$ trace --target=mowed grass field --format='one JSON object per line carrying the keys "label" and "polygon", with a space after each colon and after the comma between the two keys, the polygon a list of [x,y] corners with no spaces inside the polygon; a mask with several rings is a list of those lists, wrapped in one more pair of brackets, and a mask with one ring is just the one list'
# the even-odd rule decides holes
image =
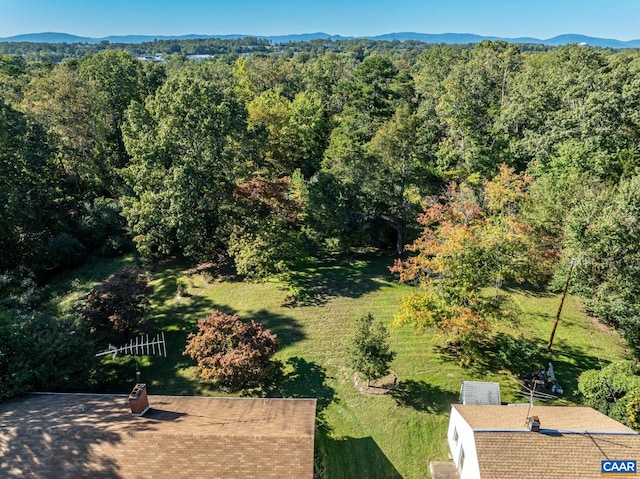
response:
{"label": "mowed grass field", "polygon": [[[155,291],[152,302],[156,329],[165,331],[168,343],[168,357],[147,357],[140,361],[144,381],[148,383],[150,394],[187,395],[222,395],[198,380],[192,362],[182,354],[188,333],[195,331],[197,320],[215,310],[238,314],[243,319],[261,322],[277,334],[281,345],[277,358],[285,365],[285,376],[269,394],[274,396],[318,398],[316,446],[326,478],[428,478],[429,461],[447,459],[446,435],[450,405],[457,401],[461,380],[500,381],[503,402],[524,402],[517,395],[519,387],[513,375],[499,367],[465,369],[439,349],[440,338],[434,334],[416,335],[410,327],[392,328],[391,324],[400,297],[410,291],[411,286],[401,285],[388,273],[391,257],[365,256],[348,261],[327,260],[297,272],[287,284],[276,281],[246,283],[232,277],[220,278],[205,272],[186,273],[181,267],[167,265],[156,267],[152,275]],[[580,372],[629,356],[619,336],[584,315],[578,298],[567,297],[552,352],[544,359],[553,361],[558,379],[565,388],[563,404],[579,401],[575,391]],[[398,388],[391,394],[379,396],[362,395],[353,385],[353,372],[347,368],[346,346],[356,318],[369,312],[388,325],[392,349],[398,353],[391,367],[399,379]],[[513,335],[522,334],[543,347],[548,339],[559,302],[559,295],[515,288],[507,290],[520,319],[506,328]],[[132,376],[133,360],[124,358],[105,361],[104,366]],[[188,297],[176,297],[177,280],[187,284]],[[302,301],[292,302],[290,296],[293,290]]]}

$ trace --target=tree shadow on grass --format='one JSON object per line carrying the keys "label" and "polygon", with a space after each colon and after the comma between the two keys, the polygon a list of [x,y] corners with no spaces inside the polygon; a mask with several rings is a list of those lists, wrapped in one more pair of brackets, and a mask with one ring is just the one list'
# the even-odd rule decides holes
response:
{"label": "tree shadow on grass", "polygon": [[242,318],[245,320],[253,320],[261,324],[267,329],[271,330],[276,336],[281,349],[292,344],[305,338],[305,335],[299,322],[293,318],[288,316],[276,314],[267,310],[263,309],[258,311],[251,311]]}
{"label": "tree shadow on grass", "polygon": [[438,387],[421,380],[408,380],[399,382],[397,387],[390,394],[399,406],[412,408],[419,411],[434,413],[441,413],[450,411],[450,405],[457,401],[456,395],[450,391],[446,391]]}
{"label": "tree shadow on grass", "polygon": [[494,353],[487,347],[486,343],[482,344],[477,344],[470,347],[470,350],[463,351],[460,344],[449,342],[434,345],[434,351],[440,356],[440,360],[444,363],[455,363],[463,367],[476,374],[481,375],[493,370],[495,365],[494,360]]}
{"label": "tree shadow on grass", "polygon": [[[112,392],[129,393],[135,383],[137,366],[141,370],[143,381],[151,384],[150,394],[188,395],[201,394],[209,390],[209,385],[203,383],[191,373],[184,371],[196,363],[183,355],[188,335],[197,331],[197,320],[211,314],[217,310],[227,314],[237,313],[227,307],[219,305],[206,297],[193,296],[172,303],[154,317],[154,322],[149,331],[150,339],[160,332],[164,332],[167,356],[156,354],[137,359],[130,356],[124,356],[113,360],[109,357],[100,366],[105,371],[97,389],[103,392]],[[266,310],[244,313],[241,319],[246,322],[253,320],[262,324],[276,334],[281,349],[305,337],[300,323],[291,317],[272,313]],[[105,351],[108,345],[104,345]]]}
{"label": "tree shadow on grass", "polygon": [[126,266],[137,268],[141,267],[135,255],[127,255],[115,258],[111,257],[105,257],[92,254],[85,258],[82,265],[76,268],[52,273],[47,277],[47,281],[42,285],[42,291],[46,297],[52,294],[64,294],[74,291],[81,292],[83,295],[88,293],[92,288],[92,283],[101,283],[121,269]]}
{"label": "tree shadow on grass", "polygon": [[548,360],[548,355],[542,344],[538,341],[521,335],[515,337],[511,335],[500,332],[488,339],[484,346],[484,354],[488,368],[493,371],[504,369],[509,371],[517,376],[521,376],[529,374],[534,371],[546,368]]}
{"label": "tree shadow on grass", "polygon": [[[225,314],[232,315],[238,312],[226,306],[218,304],[205,297],[193,296],[175,303],[154,317],[155,328],[161,330],[178,331],[182,333],[181,337],[185,340],[188,333],[196,332],[198,320],[210,315],[215,311],[219,311]],[[254,321],[262,324],[265,328],[270,330],[277,335],[280,346],[284,347],[306,338],[301,325],[294,317],[274,313],[265,309],[255,311],[248,311],[239,318],[246,322]]]}
{"label": "tree shadow on grass", "polygon": [[[497,334],[485,343],[475,362],[468,369],[478,375],[503,370],[507,370],[517,376],[522,376],[538,370],[548,370],[550,361],[552,363],[557,381],[564,391],[560,397],[569,398],[578,396],[578,380],[581,373],[588,370],[599,369],[610,362],[598,359],[597,353],[590,354],[581,349],[569,346],[564,340],[556,340],[552,353],[547,351],[543,344],[536,340],[519,337],[514,338],[505,334]],[[447,361],[458,359],[455,352],[445,347],[440,347],[439,351]]]}
{"label": "tree shadow on grass", "polygon": [[508,370],[516,376],[522,377],[539,370],[548,371],[550,362],[552,363],[557,381],[564,391],[560,397],[567,398],[578,395],[578,380],[581,373],[588,370],[597,369],[609,363],[609,361],[599,360],[597,355],[585,353],[584,350],[569,346],[564,340],[557,340],[551,352],[547,351],[546,345],[537,340],[521,337],[514,337],[501,333],[496,335],[486,345],[487,364],[492,371],[503,369]]}
{"label": "tree shadow on grass", "polygon": [[[153,285],[154,289],[153,300],[160,304],[164,304],[172,299],[176,297],[178,289],[178,279],[182,274],[183,265],[167,265],[159,271],[161,271],[158,278],[153,278]],[[157,265],[153,269],[160,268]]]}
{"label": "tree shadow on grass", "polygon": [[385,256],[377,256],[365,255],[347,259],[333,258],[326,259],[315,267],[291,272],[285,281],[290,293],[285,304],[289,307],[312,306],[320,306],[325,304],[333,298],[340,297],[357,298],[386,286],[385,281],[395,282],[387,267],[392,264],[392,259]]}
{"label": "tree shadow on grass", "polygon": [[293,357],[288,359],[282,364],[281,375],[274,383],[272,387],[267,393],[267,397],[302,398],[317,398],[317,414],[318,418],[322,418],[322,412],[328,405],[336,400],[335,390],[326,383],[327,378],[326,373],[322,367],[315,363],[300,357]]}
{"label": "tree shadow on grass", "polygon": [[401,475],[395,467],[389,460],[372,437],[355,438],[349,437],[333,438],[328,430],[320,429],[316,436],[316,473],[313,477],[352,479],[402,479]]}
{"label": "tree shadow on grass", "polygon": [[165,305],[160,312],[155,313],[153,317],[153,322],[156,328],[183,331],[191,331],[195,329],[198,319],[203,318],[211,314],[216,310],[220,311],[227,314],[234,314],[229,309],[218,305],[213,301],[206,297],[194,295],[190,297],[177,300]]}
{"label": "tree shadow on grass", "polygon": [[564,390],[563,397],[578,396],[578,380],[581,373],[588,370],[599,369],[609,364],[610,361],[598,359],[596,355],[587,354],[582,350],[568,346],[564,341],[560,340],[555,342],[552,353],[547,353],[545,365],[548,367],[548,362],[552,362],[557,380]]}
{"label": "tree shadow on grass", "polygon": [[522,335],[514,336],[502,332],[498,332],[479,341],[463,345],[452,341],[438,344],[434,348],[444,362],[455,362],[469,371],[480,376],[502,370],[506,370],[518,376],[530,373],[535,370],[544,369],[549,360],[547,352],[539,340],[527,338]]}

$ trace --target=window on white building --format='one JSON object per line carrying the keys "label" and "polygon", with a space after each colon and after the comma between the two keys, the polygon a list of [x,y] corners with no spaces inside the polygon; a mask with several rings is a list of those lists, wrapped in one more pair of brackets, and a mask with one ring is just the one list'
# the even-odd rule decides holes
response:
{"label": "window on white building", "polygon": [[464,465],[464,461],[465,457],[464,450],[465,449],[461,448],[460,453],[458,465],[458,468],[461,472],[462,470]]}
{"label": "window on white building", "polygon": [[458,443],[459,436],[458,435],[457,429],[458,428],[454,427],[453,435],[453,439],[456,444]]}

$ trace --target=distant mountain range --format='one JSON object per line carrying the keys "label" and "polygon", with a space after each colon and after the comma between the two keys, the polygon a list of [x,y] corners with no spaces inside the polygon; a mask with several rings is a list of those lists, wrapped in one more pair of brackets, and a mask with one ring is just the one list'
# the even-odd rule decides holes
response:
{"label": "distant mountain range", "polygon": [[200,35],[194,34],[178,36],[129,35],[123,36],[110,36],[102,38],[83,37],[62,33],[53,33],[49,32],[18,35],[4,38],[0,38],[0,42],[69,43],[86,43],[95,44],[105,41],[112,43],[141,43],[156,40],[181,40],[210,38],[233,39],[248,37],[253,37],[268,40],[272,43],[286,43],[319,39],[344,40],[359,38],[365,38],[375,40],[396,40],[400,41],[413,40],[428,43],[436,43],[459,44],[478,43],[484,40],[504,40],[511,43],[518,43],[541,44],[552,46],[557,46],[569,44],[586,44],[592,46],[620,49],[625,48],[640,48],[640,40],[623,41],[612,39],[606,39],[574,34],[566,34],[543,40],[529,37],[511,38],[454,33],[436,34],[429,34],[410,32],[393,33],[375,36],[351,37],[321,33],[315,33],[269,36],[237,34],[227,35]]}

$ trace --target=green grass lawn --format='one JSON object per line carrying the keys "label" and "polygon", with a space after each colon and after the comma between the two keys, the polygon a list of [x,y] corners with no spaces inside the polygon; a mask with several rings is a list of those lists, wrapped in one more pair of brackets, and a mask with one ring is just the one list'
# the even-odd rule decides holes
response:
{"label": "green grass lawn", "polygon": [[[148,383],[150,394],[191,395],[217,395],[221,394],[197,380],[192,363],[182,354],[187,334],[195,330],[196,320],[216,309],[261,322],[277,334],[282,346],[276,357],[284,363],[287,375],[272,394],[290,397],[318,397],[318,432],[316,442],[328,478],[427,478],[429,461],[447,459],[446,434],[450,404],[456,401],[462,380],[488,380],[501,382],[503,401],[517,401],[518,386],[514,376],[499,367],[464,369],[437,349],[438,339],[435,335],[416,335],[409,327],[395,328],[390,327],[399,297],[411,290],[411,286],[399,285],[387,271],[391,258],[370,256],[344,263],[328,260],[297,273],[290,282],[295,288],[276,281],[261,283],[246,283],[232,279],[219,280],[201,273],[186,276],[180,266],[159,267],[153,276],[154,294],[153,307],[157,328],[166,331],[169,357],[148,357],[141,361],[144,381]],[[578,401],[574,394],[579,372],[628,356],[618,336],[585,317],[576,298],[568,297],[556,335],[554,351],[544,359],[553,361],[559,381],[565,388],[564,403]],[[364,396],[353,387],[353,372],[347,369],[345,348],[356,318],[370,311],[390,328],[392,348],[398,354],[391,367],[399,379],[399,387],[392,395]],[[522,334],[545,347],[559,302],[559,296],[521,289],[510,289],[513,306],[519,313],[519,323],[509,327],[509,332]],[[105,367],[123,370],[133,379],[132,359],[105,360]],[[175,297],[177,278],[187,280],[189,297]],[[302,301],[292,305],[289,295],[294,290]]]}

